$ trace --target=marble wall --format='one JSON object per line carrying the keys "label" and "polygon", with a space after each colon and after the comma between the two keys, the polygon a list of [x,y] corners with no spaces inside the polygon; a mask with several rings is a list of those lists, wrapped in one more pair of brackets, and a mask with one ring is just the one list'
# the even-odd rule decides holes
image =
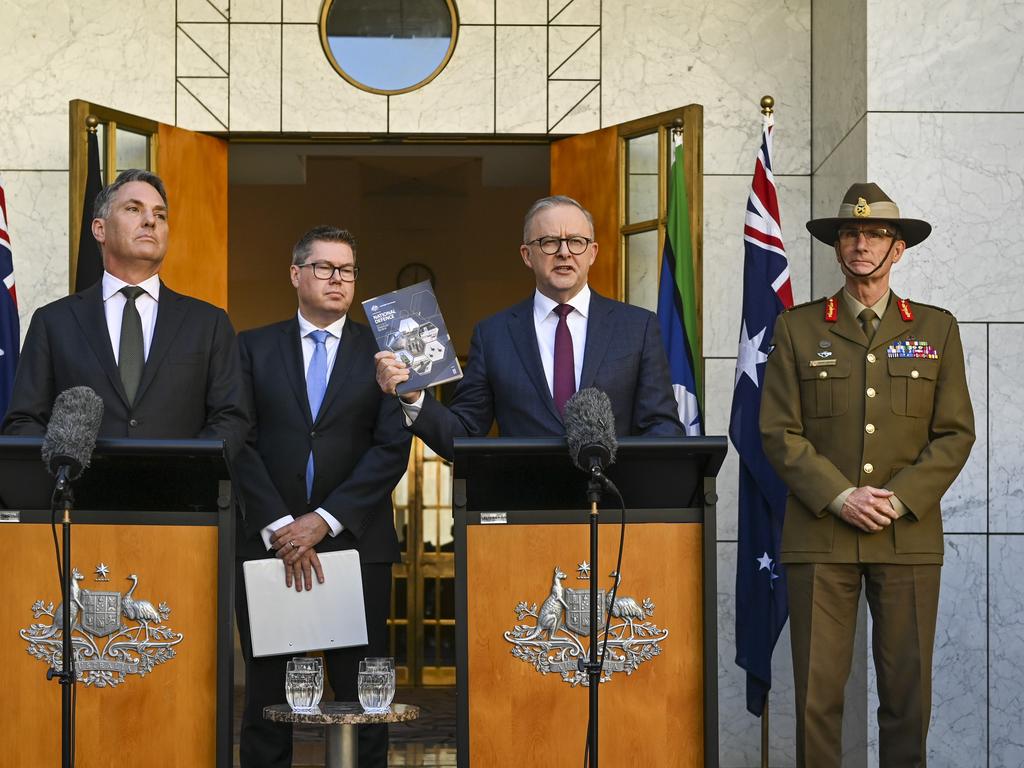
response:
{"label": "marble wall", "polygon": [[[877,182],[896,199],[905,215],[928,219],[934,226],[932,237],[909,252],[893,274],[893,289],[904,296],[949,308],[960,321],[978,438],[966,467],[944,498],[946,544],[934,666],[934,700],[929,743],[929,764],[943,766],[1020,765],[1021,706],[1024,608],[1013,596],[1022,586],[1009,567],[1024,526],[1021,515],[1024,480],[1021,438],[1021,308],[1022,260],[1018,245],[1024,230],[1019,214],[1024,203],[1024,169],[1020,157],[1022,87],[1016,40],[1024,27],[1024,6],[994,2],[934,4],[916,0],[895,5],[877,0],[845,0],[840,3],[814,2],[812,112],[814,116],[812,206],[815,216],[832,214],[850,180],[867,178]],[[815,294],[830,292],[841,280],[831,248],[815,245],[813,256]],[[877,765],[874,678],[868,642],[862,662],[867,668],[867,765]]]}

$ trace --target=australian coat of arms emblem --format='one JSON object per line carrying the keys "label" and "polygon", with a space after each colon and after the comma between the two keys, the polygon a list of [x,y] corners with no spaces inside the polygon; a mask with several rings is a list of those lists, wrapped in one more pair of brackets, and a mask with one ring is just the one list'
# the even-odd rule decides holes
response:
{"label": "australian coat of arms emblem", "polygon": [[[171,610],[166,602],[153,603],[135,596],[138,578],[134,573],[126,576],[131,585],[126,592],[82,588],[83,574],[74,568],[72,575],[70,602],[70,630],[78,681],[88,686],[107,687],[122,684],[129,674],[147,675],[156,666],[175,657],[174,646],[183,641],[183,635],[166,626]],[[62,669],[63,621],[62,604],[39,599],[30,607],[34,617],[50,616],[50,623],[34,623],[19,632],[20,637],[28,642],[27,653],[57,669]],[[96,570],[98,577],[95,581],[109,581],[107,567],[102,564]]]}
{"label": "australian coat of arms emblem", "polygon": [[[565,588],[562,583],[567,575],[555,566],[549,593],[540,605],[521,600],[514,609],[519,622],[531,616],[535,622],[517,624],[503,636],[512,646],[511,654],[532,665],[541,674],[559,673],[563,681],[573,686],[589,685],[588,675],[580,669],[579,661],[587,659],[590,628],[590,588],[580,589]],[[661,653],[661,642],[668,637],[669,631],[658,627],[648,619],[654,614],[655,604],[649,596],[641,600],[618,594],[617,589],[622,575],[614,572],[615,599],[611,597],[612,590],[598,589],[598,615],[603,622],[597,640],[605,649],[606,656],[601,682],[609,681],[615,672],[634,673],[640,665]],[[580,579],[589,579],[589,566],[584,561],[577,570]]]}

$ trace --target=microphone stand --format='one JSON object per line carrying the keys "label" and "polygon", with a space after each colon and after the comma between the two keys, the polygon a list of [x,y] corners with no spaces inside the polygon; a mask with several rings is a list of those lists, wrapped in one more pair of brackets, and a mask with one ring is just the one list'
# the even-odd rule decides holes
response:
{"label": "microphone stand", "polygon": [[589,679],[588,720],[589,724],[588,735],[589,768],[598,768],[598,708],[601,667],[598,651],[599,644],[598,639],[599,635],[597,593],[599,546],[599,517],[598,504],[602,497],[604,477],[599,463],[593,462],[587,489],[587,497],[591,504],[589,520],[591,577],[589,587],[589,609],[590,613],[589,640],[589,662],[585,663],[582,658],[579,663],[581,670],[585,667]]}
{"label": "microphone stand", "polygon": [[61,722],[62,768],[72,768],[74,760],[73,705],[73,695],[76,678],[72,643],[71,608],[72,592],[71,541],[71,512],[74,506],[74,498],[68,475],[69,471],[67,466],[61,466],[58,470],[54,496],[59,498],[63,508],[62,531],[62,582],[61,587],[63,592],[62,611],[62,662],[60,670],[52,667],[46,672],[48,681],[56,678],[61,686]]}

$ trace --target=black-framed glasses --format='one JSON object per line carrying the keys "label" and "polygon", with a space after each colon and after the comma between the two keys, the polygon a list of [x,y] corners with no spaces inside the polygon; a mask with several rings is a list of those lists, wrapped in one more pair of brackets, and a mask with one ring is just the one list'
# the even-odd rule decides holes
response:
{"label": "black-framed glasses", "polygon": [[310,267],[315,278],[323,280],[330,280],[336,272],[342,282],[354,282],[358,276],[359,268],[354,265],[348,265],[336,266],[327,262],[316,262],[297,265],[300,269]]}
{"label": "black-framed glasses", "polygon": [[897,231],[893,229],[884,227],[861,228],[847,227],[838,230],[838,239],[843,242],[852,242],[857,240],[862,233],[868,242],[880,242],[888,238],[893,238],[898,237]]}
{"label": "black-framed glasses", "polygon": [[592,239],[577,235],[564,238],[549,236],[537,238],[526,243],[526,245],[532,245],[536,244],[542,252],[548,255],[554,255],[558,253],[563,242],[565,243],[567,248],[572,255],[582,255],[593,241]]}

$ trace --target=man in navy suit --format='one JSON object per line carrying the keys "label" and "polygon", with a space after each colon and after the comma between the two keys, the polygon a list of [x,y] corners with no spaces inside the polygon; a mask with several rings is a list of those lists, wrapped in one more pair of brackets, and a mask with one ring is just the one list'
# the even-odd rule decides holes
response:
{"label": "man in navy suit", "polygon": [[[467,367],[448,408],[423,392],[404,393],[400,398],[408,427],[440,455],[453,459],[455,437],[485,436],[496,419],[501,436],[564,436],[563,412],[566,400],[579,388],[594,387],[608,393],[618,435],[684,436],[672,391],[669,372],[656,316],[646,310],[602,297],[589,288],[586,277],[598,251],[591,214],[576,201],[563,195],[538,199],[526,214],[520,255],[537,279],[534,296],[479,323],[473,333]],[[377,357],[377,381],[383,391],[394,394],[396,386],[409,378],[408,368],[390,352],[379,352]]]}
{"label": "man in navy suit", "polygon": [[46,305],[34,313],[21,354],[9,407],[3,426],[4,434],[44,435],[56,396],[72,386],[91,386],[105,404],[99,436],[114,438],[210,438],[227,440],[229,455],[239,450],[248,429],[234,332],[225,311],[205,302],[176,293],[160,281],[159,271],[167,251],[169,234],[167,197],[161,178],[145,170],[125,170],[97,196],[92,231],[102,253],[104,272],[101,281],[82,291]]}
{"label": "man in navy suit", "polygon": [[[235,468],[246,506],[244,519],[238,521],[236,613],[246,670],[246,688],[240,747],[241,766],[291,766],[291,726],[263,720],[263,707],[283,702],[287,656],[253,658],[241,561],[275,555],[284,560],[286,583],[299,591],[316,588],[324,579],[317,552],[356,548],[361,562],[368,645],[325,652],[325,669],[338,701],[356,701],[358,661],[369,656],[387,656],[392,563],[401,561],[390,494],[406,470],[411,436],[402,426],[398,401],[382,394],[375,380],[374,352],[378,349],[370,329],[347,318],[358,274],[353,236],[345,230],[323,226],[306,233],[294,247],[290,275],[298,297],[298,315],[278,323],[239,334],[243,378],[254,426]],[[386,767],[387,726],[377,725],[359,728],[359,766]]]}

